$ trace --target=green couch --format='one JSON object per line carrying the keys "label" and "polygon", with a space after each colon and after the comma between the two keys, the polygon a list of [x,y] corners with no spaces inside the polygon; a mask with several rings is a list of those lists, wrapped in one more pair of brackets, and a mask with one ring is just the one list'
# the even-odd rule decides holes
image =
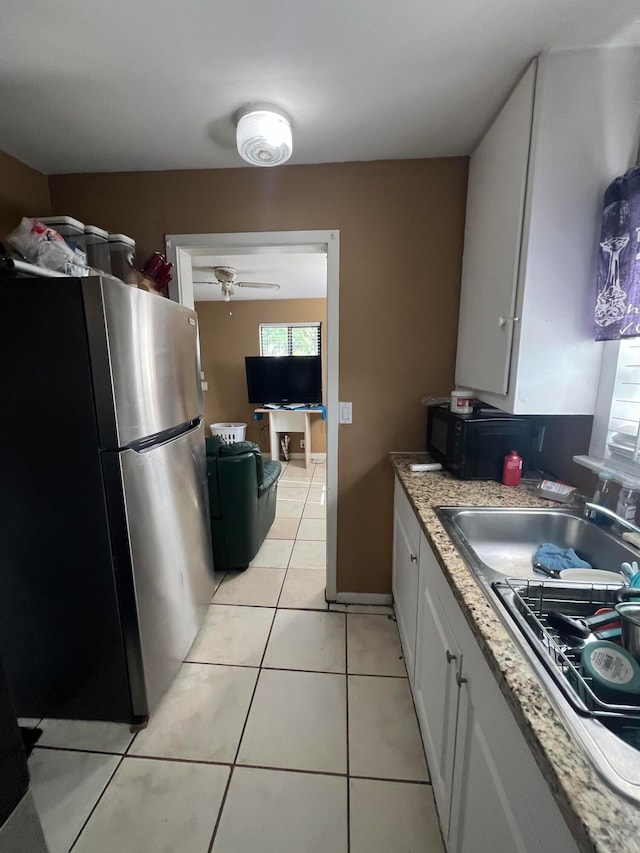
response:
{"label": "green couch", "polygon": [[211,529],[215,570],[245,569],[258,551],[275,519],[277,490],[277,484],[282,468],[280,461],[264,462],[258,445],[247,441],[225,444],[216,436],[206,438],[207,454],[207,466]]}

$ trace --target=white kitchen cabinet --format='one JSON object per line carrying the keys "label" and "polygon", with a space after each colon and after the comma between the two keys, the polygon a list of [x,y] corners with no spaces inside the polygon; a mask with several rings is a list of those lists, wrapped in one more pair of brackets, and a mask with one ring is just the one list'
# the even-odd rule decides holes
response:
{"label": "white kitchen cabinet", "polygon": [[420,531],[418,520],[400,483],[396,478],[394,496],[393,557],[392,589],[395,613],[401,640],[407,672],[412,683],[414,675],[418,599],[418,570]]}
{"label": "white kitchen cabinet", "polygon": [[578,848],[478,645],[425,536],[421,532],[419,546],[420,562],[416,659],[413,691],[442,831],[448,853],[517,853],[547,853],[551,850],[576,853]]}
{"label": "white kitchen cabinet", "polygon": [[637,143],[637,80],[640,73],[640,55],[632,48],[598,48],[543,54],[530,66],[472,155],[469,174],[456,375],[456,385],[472,388],[482,400],[516,414],[593,414],[602,350],[593,340],[592,321],[597,243],[604,191],[609,182],[632,164]]}
{"label": "white kitchen cabinet", "polygon": [[424,746],[429,766],[434,795],[439,807],[439,815],[444,836],[448,834],[458,712],[461,653],[456,640],[446,618],[444,608],[433,588],[432,578],[434,573],[440,571],[426,539],[420,543],[419,597],[415,671],[413,693]]}

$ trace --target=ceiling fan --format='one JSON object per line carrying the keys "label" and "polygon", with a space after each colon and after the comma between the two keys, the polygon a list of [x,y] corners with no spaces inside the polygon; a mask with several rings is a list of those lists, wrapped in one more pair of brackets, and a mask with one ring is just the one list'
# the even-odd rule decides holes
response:
{"label": "ceiling fan", "polygon": [[[279,290],[280,284],[259,282],[236,281],[237,272],[235,268],[228,266],[214,266],[211,269],[217,281],[221,286],[224,301],[229,301],[234,292],[234,287],[253,288]],[[194,280],[193,284],[213,284],[217,283],[210,280],[204,281],[198,281]]]}

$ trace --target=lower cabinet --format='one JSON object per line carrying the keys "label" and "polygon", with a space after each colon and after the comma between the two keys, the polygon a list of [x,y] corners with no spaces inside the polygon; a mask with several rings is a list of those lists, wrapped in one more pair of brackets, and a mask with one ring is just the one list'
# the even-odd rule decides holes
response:
{"label": "lower cabinet", "polygon": [[564,820],[458,604],[424,534],[420,532],[414,676],[412,686],[442,831],[448,853],[546,853],[552,850],[577,853],[578,848]]}
{"label": "lower cabinet", "polygon": [[425,539],[420,544],[421,549],[420,558],[418,615],[415,671],[413,693],[426,754],[428,758],[435,799],[439,807],[439,816],[445,838],[449,829],[449,824],[459,698],[459,683],[461,676],[461,654],[455,637],[445,615],[444,608],[431,584],[427,582],[427,574],[433,571],[433,556]]}
{"label": "lower cabinet", "polygon": [[409,679],[413,684],[415,653],[417,616],[419,540],[420,536],[420,528],[418,520],[400,483],[396,479],[394,497],[393,554],[393,567],[392,588],[396,617]]}

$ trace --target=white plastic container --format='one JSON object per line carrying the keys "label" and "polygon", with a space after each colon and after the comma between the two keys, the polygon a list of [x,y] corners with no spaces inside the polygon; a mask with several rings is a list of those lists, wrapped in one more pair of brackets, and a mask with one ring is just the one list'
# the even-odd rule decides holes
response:
{"label": "white plastic container", "polygon": [[452,391],[450,401],[450,411],[459,414],[472,414],[474,398],[471,391],[464,389]]}
{"label": "white plastic container", "polygon": [[616,509],[616,514],[631,523],[635,523],[636,517],[639,493],[637,485],[634,481],[623,480],[619,493]]}
{"label": "white plastic container", "polygon": [[226,445],[245,440],[246,428],[246,423],[215,423],[210,425],[211,435],[220,437]]}
{"label": "white plastic container", "polygon": [[96,226],[90,225],[84,228],[88,266],[106,273],[111,273],[111,268],[109,244],[109,235],[107,231]]}
{"label": "white plastic container", "polygon": [[85,231],[84,223],[71,217],[58,215],[59,216],[34,217],[39,221],[57,231],[67,242],[76,246],[83,252],[86,252]]}
{"label": "white plastic container", "polygon": [[111,268],[111,273],[126,283],[128,276],[132,272],[136,246],[135,240],[123,234],[109,234],[108,240]]}

